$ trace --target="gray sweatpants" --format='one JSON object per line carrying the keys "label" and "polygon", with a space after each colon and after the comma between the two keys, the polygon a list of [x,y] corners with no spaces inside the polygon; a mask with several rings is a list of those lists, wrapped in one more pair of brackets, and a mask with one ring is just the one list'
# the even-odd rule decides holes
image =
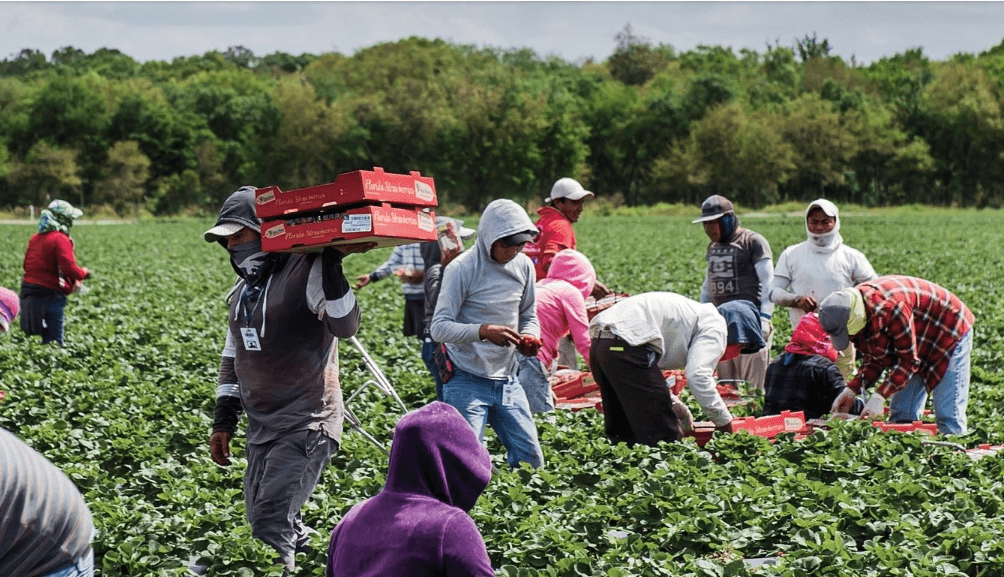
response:
{"label": "gray sweatpants", "polygon": [[247,467],[244,479],[244,490],[247,517],[253,536],[274,548],[279,554],[284,565],[291,570],[295,567],[295,554],[298,541],[306,542],[309,530],[301,521],[300,509],[309,497],[338,446],[336,442],[319,431],[301,430],[265,443],[247,445]]}

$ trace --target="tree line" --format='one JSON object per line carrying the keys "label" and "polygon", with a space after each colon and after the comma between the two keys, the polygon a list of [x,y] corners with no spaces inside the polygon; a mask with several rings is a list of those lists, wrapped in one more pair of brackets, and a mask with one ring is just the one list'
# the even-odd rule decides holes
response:
{"label": "tree line", "polygon": [[869,206],[913,203],[983,207],[1004,205],[1004,42],[979,54],[959,53],[943,62],[930,60],[919,47],[864,65],[832,55],[828,40],[807,35],[789,47],[768,43],[763,51],[704,45],[684,52],[634,35],[629,24],[616,36],[617,48],[608,60],[571,62],[525,49],[480,48],[417,37],[375,45],[348,56],[336,52],[295,56],[280,52],[260,57],[243,47],[142,64],[117,50],[104,48],[89,54],[69,46],[47,55],[29,48],[0,62],[0,207],[19,207],[59,197],[87,206],[105,204],[124,214],[141,207],[162,215],[195,209],[213,212],[231,191],[244,184],[293,188],[328,182],[343,172],[380,166],[391,172],[419,171],[434,178],[442,201],[477,210],[493,198],[543,199],[555,179],[572,175],[601,196],[631,205],[671,202],[697,203],[710,194],[721,193],[748,207],[822,197]]}

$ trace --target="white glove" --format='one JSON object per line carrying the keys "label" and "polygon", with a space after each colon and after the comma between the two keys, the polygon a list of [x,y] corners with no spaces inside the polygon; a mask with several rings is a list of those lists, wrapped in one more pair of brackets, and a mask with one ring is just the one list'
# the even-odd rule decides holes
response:
{"label": "white glove", "polygon": [[846,386],[835,399],[831,407],[831,413],[848,413],[853,406],[856,396],[853,390]]}
{"label": "white glove", "polygon": [[873,392],[865,406],[861,414],[862,418],[870,417],[880,415],[883,413],[886,398],[877,392]]}
{"label": "white glove", "polygon": [[694,430],[694,419],[692,414],[688,407],[681,401],[681,399],[672,393],[670,393],[672,404],[671,408],[678,420],[681,432],[686,433]]}

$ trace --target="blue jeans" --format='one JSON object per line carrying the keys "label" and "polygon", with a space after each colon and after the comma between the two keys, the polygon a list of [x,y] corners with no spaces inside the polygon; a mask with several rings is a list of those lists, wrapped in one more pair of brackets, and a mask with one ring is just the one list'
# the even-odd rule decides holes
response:
{"label": "blue jeans", "polygon": [[554,405],[551,393],[551,387],[541,361],[536,356],[528,357],[516,353],[519,360],[518,379],[526,395],[532,414],[554,411]]}
{"label": "blue jeans", "polygon": [[91,577],[94,575],[93,562],[93,549],[89,549],[85,554],[80,557],[71,565],[47,574],[41,577]]}
{"label": "blue jeans", "polygon": [[453,377],[443,385],[444,401],[458,410],[471,426],[483,445],[485,424],[490,424],[507,450],[507,461],[510,467],[517,467],[520,460],[534,467],[543,467],[543,457],[527,398],[517,378],[513,376],[503,379],[490,379],[477,376],[455,368]]}
{"label": "blue jeans", "polygon": [[[931,392],[933,407],[936,418],[939,434],[965,434],[967,430],[966,410],[968,402],[970,378],[970,358],[973,337],[971,328],[959,341],[952,353],[947,370],[942,378]],[[923,375],[916,372],[908,381],[905,388],[893,394],[890,400],[889,422],[908,422],[920,419],[928,395]]]}
{"label": "blue jeans", "polygon": [[50,297],[49,302],[43,317],[43,322],[42,345],[51,342],[57,342],[61,347],[64,343],[63,331],[64,317],[64,310],[67,300],[66,296],[62,294],[58,294]]}
{"label": "blue jeans", "polygon": [[430,338],[424,338],[421,351],[422,359],[428,369],[434,378],[436,389],[436,400],[442,402],[443,400],[443,384],[440,379],[438,370],[435,363],[433,355],[436,347],[440,345]]}

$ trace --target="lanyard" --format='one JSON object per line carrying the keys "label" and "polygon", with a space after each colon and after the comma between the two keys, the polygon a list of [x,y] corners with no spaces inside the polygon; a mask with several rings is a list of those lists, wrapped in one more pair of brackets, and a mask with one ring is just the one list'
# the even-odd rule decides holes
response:
{"label": "lanyard", "polygon": [[263,296],[264,289],[259,287],[254,289],[256,293],[254,308],[248,309],[249,292],[247,283],[246,282],[240,298],[240,308],[244,317],[244,326],[251,327],[251,319],[261,305],[263,300]]}

